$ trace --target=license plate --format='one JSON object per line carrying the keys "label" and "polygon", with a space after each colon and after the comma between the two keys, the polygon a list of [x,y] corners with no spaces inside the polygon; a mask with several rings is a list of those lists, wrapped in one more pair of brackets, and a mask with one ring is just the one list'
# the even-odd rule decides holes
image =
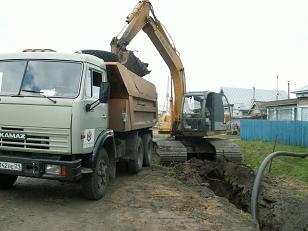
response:
{"label": "license plate", "polygon": [[0,161],[0,169],[10,170],[15,171],[22,171],[22,164],[20,163],[4,162]]}

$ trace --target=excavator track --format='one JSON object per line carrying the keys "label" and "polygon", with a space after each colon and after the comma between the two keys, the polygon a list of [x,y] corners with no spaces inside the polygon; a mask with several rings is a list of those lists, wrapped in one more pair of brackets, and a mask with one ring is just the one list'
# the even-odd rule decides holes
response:
{"label": "excavator track", "polygon": [[212,138],[207,138],[206,141],[212,145],[215,148],[216,152],[216,157],[217,159],[220,158],[226,159],[228,161],[237,162],[241,162],[241,158],[240,147],[231,140],[226,139]]}
{"label": "excavator track", "polygon": [[209,160],[223,159],[234,162],[241,162],[241,155],[239,146],[232,141],[232,140],[216,138],[207,138],[191,139],[177,140],[170,138],[166,139],[158,139],[154,140],[155,151],[159,157],[161,163],[184,162],[194,157],[202,159],[211,159]]}
{"label": "excavator track", "polygon": [[181,162],[185,162],[187,159],[187,148],[183,145],[184,144],[180,141],[175,140],[171,138],[169,139],[157,139],[153,140],[154,144],[154,147],[155,151],[159,157],[160,162],[163,163]]}

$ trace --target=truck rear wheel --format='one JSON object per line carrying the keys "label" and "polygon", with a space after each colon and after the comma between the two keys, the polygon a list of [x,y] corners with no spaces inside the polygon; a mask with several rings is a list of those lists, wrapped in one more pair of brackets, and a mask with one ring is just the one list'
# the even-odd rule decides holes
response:
{"label": "truck rear wheel", "polygon": [[151,166],[152,160],[152,149],[153,147],[152,138],[150,134],[144,134],[142,137],[144,149],[144,156],[143,165],[145,166],[149,166],[147,167]]}
{"label": "truck rear wheel", "polygon": [[0,189],[7,189],[11,188],[16,181],[18,177],[17,175],[12,175],[4,174],[0,173]]}
{"label": "truck rear wheel", "polygon": [[116,160],[114,159],[110,159],[110,163],[109,161],[110,165],[109,169],[110,171],[110,177],[109,175],[110,180],[114,180],[116,177]]}
{"label": "truck rear wheel", "polygon": [[110,173],[110,165],[108,155],[105,149],[101,148],[99,152],[96,160],[94,172],[90,174],[84,175],[82,179],[82,186],[84,194],[86,198],[92,200],[96,200],[100,199],[105,195],[107,187],[109,183]]}
{"label": "truck rear wheel", "polygon": [[128,167],[130,172],[137,173],[142,169],[144,156],[144,151],[143,142],[140,136],[139,138],[138,136],[137,141],[137,146],[135,155],[135,159],[133,160],[129,160]]}

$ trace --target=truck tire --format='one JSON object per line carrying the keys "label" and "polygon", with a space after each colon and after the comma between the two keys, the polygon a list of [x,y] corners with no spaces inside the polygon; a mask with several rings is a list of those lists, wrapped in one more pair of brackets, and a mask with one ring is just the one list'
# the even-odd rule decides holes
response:
{"label": "truck tire", "polygon": [[137,147],[135,151],[135,159],[133,160],[129,160],[128,164],[128,168],[130,172],[135,173],[137,173],[142,169],[144,156],[144,151],[143,142],[140,136],[138,136],[137,141]]}
{"label": "truck tire", "polygon": [[142,137],[144,149],[144,156],[143,165],[149,167],[151,166],[152,160],[152,147],[153,149],[152,136],[149,134],[144,134]]}
{"label": "truck tire", "polygon": [[79,53],[92,55],[102,59],[106,62],[118,62],[119,60],[118,56],[117,55],[107,51],[99,50],[83,50],[79,51]]}
{"label": "truck tire", "polygon": [[101,149],[98,154],[95,164],[95,168],[93,173],[84,175],[82,179],[82,184],[83,192],[86,198],[90,200],[96,200],[100,199],[105,195],[107,187],[109,183],[110,173],[110,164],[107,152],[104,148],[101,148]]}
{"label": "truck tire", "polygon": [[18,177],[17,175],[12,175],[4,174],[0,173],[0,189],[7,189],[11,188],[16,181]]}
{"label": "truck tire", "polygon": [[109,171],[110,169],[109,173],[110,171],[110,180],[114,180],[116,177],[116,160],[114,159],[110,159],[110,166]]}

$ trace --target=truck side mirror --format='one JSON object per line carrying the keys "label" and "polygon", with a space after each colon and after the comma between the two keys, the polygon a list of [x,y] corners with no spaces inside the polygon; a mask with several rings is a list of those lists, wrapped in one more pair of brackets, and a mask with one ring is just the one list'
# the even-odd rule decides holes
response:
{"label": "truck side mirror", "polygon": [[108,82],[101,82],[99,96],[99,102],[102,103],[107,103],[109,99],[110,95],[110,83]]}
{"label": "truck side mirror", "polygon": [[86,104],[85,106],[85,110],[88,112],[95,108],[95,107],[99,105],[99,103],[107,103],[109,99],[110,93],[110,83],[108,82],[101,82],[99,95],[99,99],[95,100],[94,102],[90,104]]}

